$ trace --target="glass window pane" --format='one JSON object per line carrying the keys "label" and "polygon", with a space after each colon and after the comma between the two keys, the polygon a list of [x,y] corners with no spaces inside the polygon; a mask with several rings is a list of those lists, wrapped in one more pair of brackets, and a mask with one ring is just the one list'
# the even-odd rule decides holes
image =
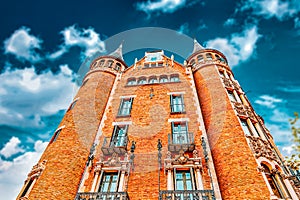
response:
{"label": "glass window pane", "polygon": [[246,121],[247,120],[241,120],[242,128],[245,134],[248,135],[252,135],[252,134],[248,125]]}

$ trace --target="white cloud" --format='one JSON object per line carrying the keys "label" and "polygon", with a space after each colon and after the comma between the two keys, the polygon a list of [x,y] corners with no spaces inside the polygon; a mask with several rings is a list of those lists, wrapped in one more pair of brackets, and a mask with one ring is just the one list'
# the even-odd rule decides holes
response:
{"label": "white cloud", "polygon": [[36,164],[42,153],[48,144],[48,142],[36,141],[34,147],[34,151],[30,152],[27,152],[19,156],[11,161],[5,160],[0,159],[0,188],[1,198],[4,199],[9,200],[16,199],[16,197],[20,191],[26,178],[32,167],[32,166]]}
{"label": "white cloud", "polygon": [[23,151],[25,150],[18,146],[22,142],[16,137],[12,137],[4,146],[0,151],[0,155],[2,155],[6,158],[12,157],[11,156],[21,152],[25,152]]}
{"label": "white cloud", "polygon": [[188,34],[190,30],[189,29],[189,24],[187,23],[185,23],[181,25],[177,31],[178,32],[182,34]]}
{"label": "white cloud", "polygon": [[257,27],[255,26],[251,26],[246,29],[241,33],[235,33],[230,36],[230,39],[224,38],[217,38],[206,42],[206,47],[210,48],[214,48],[224,53],[224,54],[227,58],[231,67],[233,67],[251,58],[251,57],[254,53],[256,48],[256,44],[260,36],[257,31]]}
{"label": "white cloud", "polygon": [[41,120],[41,117],[50,115],[67,108],[72,100],[74,92],[74,88],[77,88],[76,84],[73,82],[74,76],[67,65],[61,65],[59,72],[55,74],[50,71],[47,71],[40,74],[36,73],[33,67],[29,68],[12,70],[8,69],[0,75],[1,82],[0,83],[0,91],[6,91],[1,93],[0,106],[0,124],[25,127],[43,127],[44,125]]}
{"label": "white cloud", "polygon": [[186,2],[186,0],[164,0],[152,1],[148,0],[147,2],[140,2],[136,4],[137,10],[143,11],[148,14],[152,13],[153,12],[172,13],[181,8],[185,6]]}
{"label": "white cloud", "polygon": [[284,19],[292,18],[296,13],[300,12],[300,4],[298,0],[287,1],[277,0],[246,0],[239,9],[240,11],[251,10],[251,11],[254,15],[261,16],[267,19],[274,17],[281,21],[286,20]]}
{"label": "white cloud", "polygon": [[284,101],[283,100],[278,98],[273,97],[268,95],[261,95],[256,101],[255,99],[255,103],[268,108],[274,108],[276,107],[276,103],[280,103]]}
{"label": "white cloud", "polygon": [[11,54],[15,55],[18,59],[23,60],[27,60],[31,62],[37,62],[41,60],[41,59],[40,55],[35,51],[42,48],[41,47],[42,40],[32,35],[30,35],[30,29],[26,27],[21,27],[12,34],[9,38],[4,41],[4,46],[5,54]]}
{"label": "white cloud", "polygon": [[232,26],[236,24],[236,20],[233,18],[229,18],[224,22],[224,26]]}
{"label": "white cloud", "polygon": [[59,57],[67,51],[70,47],[74,46],[78,46],[82,48],[83,48],[84,52],[83,51],[84,57],[91,56],[95,53],[98,52],[104,52],[105,50],[105,46],[104,42],[100,39],[100,35],[99,34],[95,32],[93,28],[83,29],[79,29],[74,25],[64,29],[61,33],[63,35],[64,39],[64,43],[63,43],[58,51],[53,53],[48,57],[54,59],[55,59]]}

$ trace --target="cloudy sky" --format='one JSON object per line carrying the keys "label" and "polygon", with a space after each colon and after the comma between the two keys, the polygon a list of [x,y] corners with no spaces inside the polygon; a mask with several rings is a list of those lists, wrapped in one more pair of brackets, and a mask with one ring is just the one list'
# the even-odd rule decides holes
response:
{"label": "cloudy sky", "polygon": [[[256,110],[263,117],[277,144],[284,154],[288,154],[292,146],[288,119],[293,117],[293,111],[300,111],[299,97],[300,91],[299,67],[300,45],[300,0],[233,0],[229,1],[217,0],[149,0],[105,1],[95,0],[64,2],[55,0],[49,1],[40,1],[36,0],[20,1],[12,0],[2,3],[0,15],[1,30],[0,35],[1,46],[0,53],[0,190],[1,198],[8,200],[15,198],[31,168],[38,160],[76,92],[77,86],[76,80],[79,67],[85,57],[90,56],[97,52],[105,52],[107,47],[105,40],[123,31],[141,27],[161,27],[171,29],[196,39],[206,47],[218,49],[225,54],[233,71]],[[135,57],[125,55],[126,62],[132,64]],[[136,56],[141,58],[140,53]]]}

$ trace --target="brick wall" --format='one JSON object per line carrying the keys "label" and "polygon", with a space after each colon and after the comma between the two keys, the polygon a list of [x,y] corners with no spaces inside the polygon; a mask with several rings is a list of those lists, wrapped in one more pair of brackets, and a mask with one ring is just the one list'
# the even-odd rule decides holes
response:
{"label": "brick wall", "polygon": [[229,100],[223,85],[220,79],[216,68],[213,64],[199,69],[194,74],[195,82],[202,110],[204,120],[209,140],[213,158],[221,192],[222,198],[230,200],[235,199],[270,199],[270,194],[261,174],[257,170],[257,164],[253,155],[247,143],[242,129]]}
{"label": "brick wall", "polygon": [[94,140],[99,123],[102,116],[114,81],[115,75],[103,72],[98,72],[88,75],[89,79],[83,87],[78,92],[75,98],[80,97],[73,109],[67,112],[58,127],[65,125],[55,142],[49,144],[40,160],[47,160],[46,168],[35,184],[30,194],[29,199],[74,199],[76,194],[89,153],[90,148]]}

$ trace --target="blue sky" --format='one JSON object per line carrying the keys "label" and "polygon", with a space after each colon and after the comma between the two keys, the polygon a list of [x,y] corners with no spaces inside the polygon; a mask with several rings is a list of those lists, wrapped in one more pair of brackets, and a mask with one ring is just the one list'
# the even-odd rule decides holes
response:
{"label": "blue sky", "polygon": [[[105,52],[107,47],[105,40],[116,34],[131,29],[142,27],[161,27],[175,30],[198,40],[203,46],[217,49],[225,54],[234,73],[256,110],[263,117],[277,144],[284,154],[288,154],[292,145],[288,119],[292,117],[294,111],[300,111],[299,97],[300,91],[299,67],[300,45],[300,0],[285,1],[279,0],[239,0],[233,1],[213,0],[189,0],[104,1],[96,0],[64,2],[55,0],[49,1],[40,1],[36,0],[20,1],[11,0],[1,4],[0,16],[1,29],[0,36],[1,45],[0,54],[0,189],[1,197],[5,199],[14,199],[19,191],[31,167],[36,163],[73,98],[77,89],[76,74],[84,58],[98,51]],[[142,55],[133,52],[125,57],[127,63],[132,64],[136,55],[140,59]]]}

